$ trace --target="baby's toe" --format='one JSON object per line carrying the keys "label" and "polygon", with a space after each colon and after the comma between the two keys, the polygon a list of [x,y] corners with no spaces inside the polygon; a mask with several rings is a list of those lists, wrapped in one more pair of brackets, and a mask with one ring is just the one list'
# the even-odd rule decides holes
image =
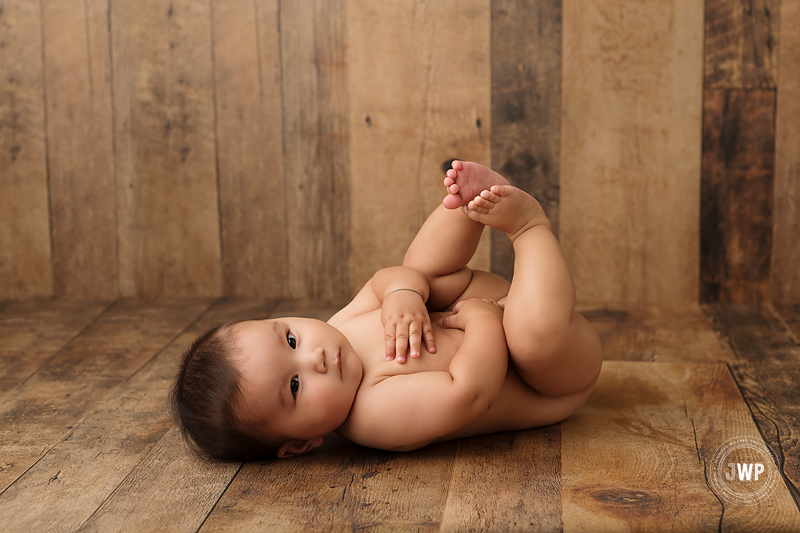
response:
{"label": "baby's toe", "polygon": [[455,160],[451,163],[452,169],[453,169],[457,171],[463,169],[463,164],[461,161]]}
{"label": "baby's toe", "polygon": [[506,186],[494,185],[491,188],[491,192],[495,194],[500,197],[505,197],[509,195],[512,188],[514,188],[510,186]]}
{"label": "baby's toe", "polygon": [[460,197],[454,194],[448,194],[443,200],[443,204],[445,208],[450,209],[455,209],[461,206],[461,202]]}
{"label": "baby's toe", "polygon": [[452,178],[448,177],[447,176],[444,180],[444,185],[448,187],[451,185],[453,185],[455,182]]}
{"label": "baby's toe", "polygon": [[469,202],[468,206],[469,210],[482,214],[487,214],[489,210],[481,204],[481,197],[476,197],[475,199]]}
{"label": "baby's toe", "polygon": [[488,201],[488,202],[495,203],[499,201],[501,197],[489,190],[483,190],[481,193],[481,197]]}

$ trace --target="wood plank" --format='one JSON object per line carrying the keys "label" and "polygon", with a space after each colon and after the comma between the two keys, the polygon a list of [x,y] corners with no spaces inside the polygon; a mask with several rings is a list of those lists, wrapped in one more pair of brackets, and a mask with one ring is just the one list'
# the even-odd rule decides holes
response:
{"label": "wood plank", "polygon": [[441,527],[445,531],[556,531],[562,529],[561,488],[561,437],[560,424],[519,432],[488,435],[459,441]]}
{"label": "wood plank", "polygon": [[[778,83],[776,110],[775,161],[775,181],[773,209],[773,240],[771,274],[771,298],[773,302],[788,304],[800,302],[800,249],[797,245],[797,236],[800,232],[800,217],[797,210],[800,205],[800,152],[797,148],[800,144],[800,67],[800,32],[792,30],[782,32],[780,46],[780,75]],[[788,1],[781,4],[781,23],[784,28],[800,28],[800,3]]]}
{"label": "wood plank", "polygon": [[0,454],[4,462],[0,475],[0,490],[4,490],[17,479],[63,438],[114,389],[139,369],[203,311],[210,304],[206,300],[170,299],[157,302],[120,301],[110,308],[20,386],[4,395],[0,401],[0,414],[5,422],[0,429]]}
{"label": "wood plank", "polygon": [[772,205],[774,162],[774,114],[775,92],[771,90],[759,91],[705,90],[704,102],[700,244],[700,302],[717,302],[759,303],[769,301],[770,259],[772,248]]}
{"label": "wood plank", "polygon": [[758,426],[766,441],[777,456],[788,486],[796,503],[800,506],[800,432],[800,392],[797,387],[800,377],[800,347],[795,336],[780,315],[769,305],[759,307],[728,304],[715,304],[704,306],[720,335],[726,337],[736,357],[730,364],[733,374]]}
{"label": "wood plank", "polygon": [[350,254],[350,222],[348,105],[345,2],[341,0],[317,3],[312,0],[281,3],[280,13],[283,111],[283,161],[284,165],[287,244],[288,297],[324,298],[353,296],[346,257]]}
{"label": "wood plank", "polygon": [[84,298],[118,298],[117,275],[116,209],[113,152],[110,44],[110,32],[107,0],[93,0],[85,2],[63,0],[59,2],[42,2],[42,19],[44,43],[44,74],[47,109],[47,138],[50,204],[52,224],[54,292],[57,296]]}
{"label": "wood plank", "polygon": [[286,297],[287,261],[285,252],[287,245],[284,194],[280,53],[280,32],[277,1],[213,0],[212,5],[214,71],[222,249],[223,293],[227,296],[254,297],[259,296]]}
{"label": "wood plank", "polygon": [[[562,0],[496,0],[492,2],[491,81],[491,159],[493,167],[510,181],[538,199],[552,223],[554,235],[559,236],[559,193],[561,114],[561,48]],[[491,243],[491,267],[493,272],[511,281],[514,257],[512,243],[501,233],[493,229]]]}
{"label": "wood plank", "polygon": [[[233,319],[266,316],[275,302],[262,300],[222,300],[205,312],[101,403],[92,414],[85,418],[62,440],[0,496],[0,518],[12,530],[75,530],[88,519],[87,528],[104,531],[124,529],[146,530],[154,528],[153,517],[171,513],[167,518],[202,519],[201,506],[212,495],[214,502],[236,469],[213,467],[195,459],[179,441],[167,434],[173,422],[165,407],[168,401],[168,392],[183,353],[195,338],[210,328]],[[200,483],[187,492],[186,477],[164,477],[163,454],[171,452],[179,465],[186,456],[194,472],[181,472]],[[176,497],[184,497],[183,506],[176,508],[163,505]],[[204,486],[213,490],[192,504]],[[181,496],[169,490],[181,484]],[[154,504],[150,508],[141,506],[143,498]],[[204,485],[203,480],[211,481],[212,487]],[[172,520],[163,524],[176,525]]]}
{"label": "wood plank", "polygon": [[[800,526],[800,517],[785,486],[779,482],[769,497],[753,506],[736,505],[718,497],[707,483],[717,450],[732,437],[752,437],[760,440],[759,432],[725,364],[606,362],[594,392],[583,408],[562,424],[563,520],[565,529],[584,531],[642,530],[671,528],[677,530],[789,530]],[[775,464],[767,464],[766,468],[776,469]]]}
{"label": "wood plank", "polygon": [[633,3],[621,0],[571,0],[563,2],[563,66],[561,139],[560,241],[575,280],[578,300],[620,305],[649,302],[686,304],[697,301],[699,260],[699,191],[702,102],[702,80],[703,2],[678,0],[650,3]]}
{"label": "wood plank", "polygon": [[222,286],[214,124],[209,2],[200,0],[172,0],[168,5],[159,0],[144,0],[135,2],[111,2],[115,153],[118,226],[120,293],[124,296],[219,296]]}
{"label": "wood plank", "polygon": [[42,51],[40,3],[21,0],[5,1],[0,7],[0,113],[0,231],[0,297],[5,299],[36,296],[49,296],[53,294],[53,288],[45,138],[45,112],[42,76]]}
{"label": "wood plank", "polygon": [[178,429],[173,427],[166,434],[92,515],[78,530],[82,532],[141,531],[156,531],[168,527],[171,532],[196,532],[200,526],[241,467],[242,463],[211,462],[202,459],[188,451]]}
{"label": "wood plank", "polygon": [[10,302],[0,309],[0,360],[0,395],[18,386],[34,373],[39,367],[60,350],[74,337],[95,320],[108,306],[108,302],[92,301],[52,300],[46,301],[25,300],[14,302]]}
{"label": "wood plank", "polygon": [[439,530],[442,509],[446,499],[456,446],[455,442],[433,445],[412,453],[395,453],[359,447],[333,434],[322,447],[310,454],[297,459],[246,463],[226,491],[199,531],[256,530],[284,530],[395,529],[427,531]]}
{"label": "wood plank", "polygon": [[[732,378],[730,369],[723,365],[706,366],[701,372],[693,372],[689,383],[692,393],[684,395],[688,415],[692,418],[699,455],[706,468],[706,479],[710,479],[709,470],[713,467],[714,455],[722,444],[733,438],[749,437],[761,442],[764,436],[755,423],[742,397],[741,388]],[[776,482],[774,492],[767,498],[752,505],[737,505],[723,499],[724,514],[720,523],[720,530],[759,531],[790,531],[800,529],[800,515],[789,491],[782,481],[779,466],[772,462],[764,466]],[[763,454],[758,460],[766,458]]]}
{"label": "wood plank", "polygon": [[[442,184],[443,174],[453,158],[471,160],[490,166],[491,98],[491,10],[489,0],[448,0],[421,5],[405,2],[352,2],[348,4],[348,59],[350,67],[351,127],[352,283],[355,292],[380,268],[400,264],[407,248],[427,217],[440,203],[446,192]],[[485,233],[471,267],[490,270],[489,232]],[[453,24],[452,15],[459,12],[458,24]]]}
{"label": "wood plank", "polygon": [[705,89],[775,88],[778,80],[778,50],[783,47],[782,39],[784,35],[780,35],[780,27],[791,28],[781,22],[783,6],[781,0],[706,0],[705,5],[704,87]]}
{"label": "wood plank", "polygon": [[655,304],[619,307],[585,303],[576,305],[576,310],[589,321],[601,339],[605,360],[650,361],[659,362],[724,362],[733,359],[728,344],[719,340],[706,315],[697,303],[675,307]]}

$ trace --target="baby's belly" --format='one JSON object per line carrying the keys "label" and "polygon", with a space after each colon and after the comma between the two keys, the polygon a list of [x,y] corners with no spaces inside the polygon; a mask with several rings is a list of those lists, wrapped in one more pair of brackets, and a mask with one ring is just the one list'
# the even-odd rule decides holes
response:
{"label": "baby's belly", "polygon": [[[348,338],[361,359],[364,367],[363,385],[374,384],[390,376],[428,371],[447,371],[454,356],[460,347],[464,337],[463,330],[440,328],[437,323],[440,318],[452,313],[430,313],[437,351],[431,355],[423,346],[420,358],[408,358],[405,364],[385,360],[384,329],[380,321],[380,309],[372,312],[351,319],[339,328]],[[434,440],[442,441],[496,432],[520,430],[555,423],[567,417],[585,401],[589,392],[563,397],[550,397],[540,394],[525,383],[518,375],[510,363],[508,371],[500,394],[487,413],[471,423],[456,431]]]}
{"label": "baby's belly", "polygon": [[438,320],[452,313],[430,313],[436,349],[435,353],[428,353],[423,341],[421,348],[421,355],[417,358],[408,357],[403,365],[394,360],[385,361],[385,350],[384,329],[380,319],[381,310],[379,309],[351,319],[339,328],[348,338],[361,359],[364,370],[364,384],[373,384],[390,376],[429,371],[447,371],[453,357],[460,347],[465,333],[461,330],[438,327]]}

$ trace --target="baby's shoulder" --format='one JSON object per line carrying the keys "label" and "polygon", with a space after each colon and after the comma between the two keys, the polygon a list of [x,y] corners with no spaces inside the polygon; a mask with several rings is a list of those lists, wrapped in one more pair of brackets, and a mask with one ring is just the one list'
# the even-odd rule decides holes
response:
{"label": "baby's shoulder", "polygon": [[353,299],[343,308],[327,321],[328,323],[337,328],[352,318],[381,308],[381,304],[374,292],[372,286],[372,279],[370,279]]}

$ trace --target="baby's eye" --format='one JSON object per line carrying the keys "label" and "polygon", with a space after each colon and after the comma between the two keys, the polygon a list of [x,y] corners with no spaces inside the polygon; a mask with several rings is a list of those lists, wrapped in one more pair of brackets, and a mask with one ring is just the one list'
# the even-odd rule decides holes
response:
{"label": "baby's eye", "polygon": [[295,396],[296,398],[296,394],[299,388],[299,378],[300,377],[296,376],[291,379],[290,386],[291,392],[294,398]]}
{"label": "baby's eye", "polygon": [[295,349],[297,343],[296,339],[293,334],[289,331],[287,331],[287,341],[289,345],[292,349]]}

